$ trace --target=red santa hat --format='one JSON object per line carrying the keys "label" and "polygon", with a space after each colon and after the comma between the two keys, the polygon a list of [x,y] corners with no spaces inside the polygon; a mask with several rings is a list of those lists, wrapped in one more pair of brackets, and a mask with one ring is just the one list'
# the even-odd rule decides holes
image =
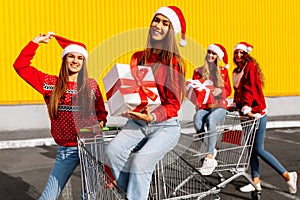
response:
{"label": "red santa hat", "polygon": [[219,59],[223,60],[224,64],[225,62],[225,67],[228,68],[229,68],[228,59],[228,55],[226,50],[225,47],[224,47],[220,44],[211,44],[208,46],[208,50],[214,51],[217,55],[219,58]]}
{"label": "red santa hat", "polygon": [[175,35],[177,35],[180,31],[181,29],[181,38],[179,42],[180,46],[184,47],[187,43],[185,39],[186,29],[186,24],[184,16],[182,12],[178,7],[174,6],[164,6],[166,7],[161,7],[155,12],[154,16],[158,15],[156,14],[161,14],[168,18],[172,24],[172,27],[173,25]]}
{"label": "red santa hat", "polygon": [[252,51],[253,47],[253,46],[248,43],[244,42],[241,42],[239,43],[235,46],[234,51],[238,49],[245,51],[246,53],[250,53]]}
{"label": "red santa hat", "polygon": [[47,33],[51,36],[55,37],[55,38],[61,47],[64,49],[62,54],[62,58],[67,54],[71,52],[75,52],[80,53],[84,56],[87,61],[88,57],[88,53],[86,47],[83,43],[72,41],[68,39],[62,37],[54,34],[54,33],[51,32]]}

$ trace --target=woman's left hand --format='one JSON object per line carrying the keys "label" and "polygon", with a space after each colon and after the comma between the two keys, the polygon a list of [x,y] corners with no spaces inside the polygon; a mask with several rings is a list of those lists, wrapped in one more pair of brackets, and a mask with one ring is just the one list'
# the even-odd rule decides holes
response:
{"label": "woman's left hand", "polygon": [[146,106],[143,111],[139,112],[135,112],[131,110],[130,110],[121,114],[123,115],[121,116],[129,118],[134,119],[142,120],[146,122],[151,122],[153,120],[153,116],[151,115],[150,110],[148,106]]}

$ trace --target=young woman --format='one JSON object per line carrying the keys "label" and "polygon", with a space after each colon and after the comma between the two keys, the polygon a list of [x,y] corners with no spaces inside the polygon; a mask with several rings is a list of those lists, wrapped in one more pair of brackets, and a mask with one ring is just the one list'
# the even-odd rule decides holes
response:
{"label": "young woman", "polygon": [[[131,61],[131,65],[144,65],[152,67],[161,101],[161,105],[151,112],[147,107],[141,112],[137,112],[129,111],[122,114],[129,118],[128,122],[108,146],[106,150],[106,154],[111,168],[119,186],[126,191],[128,199],[133,200],[138,199],[140,200],[147,199],[152,175],[155,166],[162,157],[168,152],[174,148],[178,141],[180,133],[180,126],[177,118],[181,103],[185,95],[185,72],[183,60],[179,54],[178,48],[176,44],[175,36],[182,28],[182,33],[185,34],[185,23],[183,15],[179,8],[172,6],[168,7],[161,7],[155,13],[150,26],[146,49],[133,54]],[[184,35],[180,45],[184,45]]]}
{"label": "young woman", "polygon": [[[267,117],[267,111],[265,99],[262,88],[264,85],[264,79],[262,71],[258,63],[249,53],[253,48],[253,46],[245,42],[241,42],[234,47],[234,63],[237,65],[233,72],[234,100],[233,105],[241,111],[241,114],[250,116],[260,118],[258,130],[256,131],[253,149],[250,160],[251,172],[253,180],[259,189],[261,189],[259,167],[259,158],[261,159],[274,169],[279,174],[284,178],[288,185],[290,193],[295,194],[297,191],[297,172],[288,172],[273,155],[264,149],[264,140],[266,131]],[[239,189],[243,192],[250,192],[255,190],[253,186],[250,184]]]}
{"label": "young woman", "polygon": [[196,112],[194,116],[194,126],[197,133],[204,132],[205,130],[204,128],[206,124],[208,133],[205,137],[204,142],[207,148],[208,153],[205,158],[202,166],[199,171],[204,175],[210,175],[218,164],[215,158],[217,151],[215,147],[217,136],[214,130],[216,130],[218,124],[222,123],[224,120],[226,115],[226,111],[228,103],[226,99],[231,93],[231,86],[227,68],[219,66],[221,59],[228,67],[228,58],[226,50],[221,44],[212,44],[208,46],[204,65],[194,70],[193,79],[202,81],[210,80],[213,84],[213,90],[210,95],[208,103],[196,106]]}
{"label": "young woman", "polygon": [[[99,133],[106,122],[107,111],[105,109],[103,99],[96,81],[88,77],[86,62],[88,55],[84,44],[71,41],[61,37],[48,33],[37,36],[24,47],[14,64],[15,71],[29,84],[40,93],[42,94],[47,105],[51,124],[51,134],[58,145],[57,157],[46,186],[40,198],[43,200],[54,200],[58,198],[60,193],[71,175],[79,163],[79,159],[77,145],[77,141],[78,129],[86,127],[93,127],[94,132]],[[62,56],[62,61],[59,76],[50,75],[42,72],[31,66],[31,61],[35,55],[40,43],[48,43],[54,36],[64,49]]]}

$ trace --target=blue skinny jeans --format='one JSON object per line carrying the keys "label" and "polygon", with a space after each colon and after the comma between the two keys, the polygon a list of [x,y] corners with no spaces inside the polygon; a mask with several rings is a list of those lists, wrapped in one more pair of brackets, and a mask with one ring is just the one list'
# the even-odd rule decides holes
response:
{"label": "blue skinny jeans", "polygon": [[260,158],[267,164],[273,168],[277,173],[281,175],[287,171],[277,159],[270,153],[264,149],[264,142],[266,130],[267,118],[267,114],[260,119],[259,126],[255,134],[255,138],[252,152],[250,160],[252,178],[256,178],[260,176],[259,171],[259,158]]}

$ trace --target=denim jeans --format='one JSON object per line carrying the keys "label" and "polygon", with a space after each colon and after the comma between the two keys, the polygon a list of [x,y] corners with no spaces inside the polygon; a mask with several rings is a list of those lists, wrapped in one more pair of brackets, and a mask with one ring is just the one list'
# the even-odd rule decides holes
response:
{"label": "denim jeans", "polygon": [[180,132],[180,127],[177,118],[172,118],[163,122],[150,124],[137,120],[129,120],[125,126],[110,143],[107,147],[106,151],[106,155],[108,159],[108,163],[111,168],[119,186],[125,191],[129,200],[146,200],[148,196],[150,184],[153,172],[157,163],[161,160],[166,153],[173,149],[179,140]]}
{"label": "denim jeans", "polygon": [[287,171],[282,165],[271,153],[267,152],[264,148],[264,141],[266,130],[267,119],[267,115],[266,115],[260,119],[259,126],[255,134],[255,138],[252,152],[250,160],[251,172],[253,178],[259,177],[260,176],[259,171],[259,158],[260,158],[266,163],[274,169],[277,173],[281,175],[285,172]]}
{"label": "denim jeans", "polygon": [[207,148],[207,153],[213,154],[214,152],[214,148],[217,140],[217,136],[216,132],[212,132],[217,129],[217,125],[223,122],[226,116],[226,109],[222,108],[214,108],[212,109],[207,109],[209,110],[201,109],[199,110],[195,113],[194,118],[194,126],[197,133],[200,133],[205,131],[205,125],[206,125],[208,133],[205,135],[204,142]]}
{"label": "denim jeans", "polygon": [[59,196],[66,183],[79,163],[80,162],[78,154],[78,150],[77,146],[75,147],[70,147],[58,146],[57,155],[55,162],[50,175],[48,181],[42,194],[40,198],[38,199],[43,200],[56,200]]}

